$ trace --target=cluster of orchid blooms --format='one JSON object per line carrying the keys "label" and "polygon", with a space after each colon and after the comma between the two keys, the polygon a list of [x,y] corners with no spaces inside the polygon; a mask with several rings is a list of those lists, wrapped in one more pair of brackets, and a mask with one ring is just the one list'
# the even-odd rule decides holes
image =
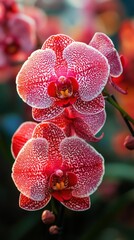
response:
{"label": "cluster of orchid blooms", "polygon": [[14,182],[20,193],[19,203],[20,207],[26,210],[37,210],[46,206],[52,197],[53,197],[66,207],[75,211],[82,211],[90,208],[90,196],[97,188],[101,183],[104,172],[104,160],[101,154],[96,151],[89,143],[98,141],[104,136],[96,137],[96,135],[104,125],[106,119],[105,106],[105,100],[102,92],[107,84],[111,84],[117,88],[115,79],[119,77],[122,73],[122,63],[119,55],[109,37],[102,33],[98,32],[93,37],[88,46],[87,44],[75,41],[68,36],[60,34],[50,36],[44,43],[41,49],[34,51],[19,71],[16,81],[18,94],[26,103],[32,107],[32,114],[34,121],[25,122],[15,132],[12,139],[12,153],[15,160],[12,170],[12,177]]}
{"label": "cluster of orchid blooms", "polygon": [[35,21],[30,17],[23,13],[16,2],[13,0],[1,0],[0,3],[0,57],[0,75],[1,81],[3,80],[4,81],[10,77],[8,73],[6,72],[10,72],[10,75],[15,75],[14,72],[16,73],[16,68],[15,67],[20,63],[24,62],[27,58],[31,52],[35,50],[36,42],[37,42],[36,35],[36,28]]}

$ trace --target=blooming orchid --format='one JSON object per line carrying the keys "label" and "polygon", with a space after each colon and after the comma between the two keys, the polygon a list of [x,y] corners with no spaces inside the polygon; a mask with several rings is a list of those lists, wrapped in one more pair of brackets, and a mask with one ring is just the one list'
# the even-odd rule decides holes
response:
{"label": "blooming orchid", "polygon": [[109,75],[109,66],[108,62],[106,58],[102,53],[91,46],[83,43],[77,42],[65,35],[60,34],[58,35],[54,35],[48,38],[43,45],[41,50],[38,50],[32,53],[28,60],[25,62],[17,76],[17,89],[20,96],[24,101],[34,108],[41,109],[45,109],[46,113],[44,120],[51,118],[51,115],[55,117],[64,111],[64,107],[72,105],[76,110],[82,113],[84,110],[87,114],[91,105],[97,111],[98,107],[99,108],[98,112],[102,110],[103,98],[101,95],[103,89],[107,82]]}
{"label": "blooming orchid", "polygon": [[104,34],[100,33],[96,33],[91,41],[89,45],[80,42],[76,42],[68,36],[60,34],[49,37],[44,43],[41,50],[34,51],[26,62],[25,62],[17,76],[17,89],[20,96],[25,102],[40,112],[44,110],[44,120],[50,119],[63,112],[65,107],[72,105],[75,109],[77,111],[81,113],[92,113],[91,108],[97,112],[102,111],[104,104],[104,100],[101,93],[105,86],[110,75],[115,77],[120,75],[122,71],[122,66],[118,54],[113,45],[112,41]]}
{"label": "blooming orchid", "polygon": [[[103,176],[104,170],[103,157],[92,147],[79,137],[66,137],[63,131],[59,127],[52,123],[45,122],[38,124],[34,124],[31,122],[27,122],[20,127],[13,136],[12,143],[13,148],[12,149],[13,155],[16,159],[12,169],[12,177],[16,186],[21,193],[19,203],[21,207],[27,210],[36,210],[45,207],[53,196],[55,198],[68,208],[76,211],[85,210],[90,207],[90,200],[89,196],[96,190],[100,183]],[[30,126],[30,131],[28,134],[29,128]]]}

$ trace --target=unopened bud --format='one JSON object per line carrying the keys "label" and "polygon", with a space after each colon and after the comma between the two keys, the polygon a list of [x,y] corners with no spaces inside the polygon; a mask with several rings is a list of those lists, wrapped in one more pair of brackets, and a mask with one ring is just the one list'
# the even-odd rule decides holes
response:
{"label": "unopened bud", "polygon": [[60,229],[57,225],[52,225],[49,229],[49,233],[53,235],[58,234]]}
{"label": "unopened bud", "polygon": [[48,210],[44,210],[42,214],[42,217],[41,217],[44,224],[50,224],[54,222],[55,220],[55,216],[52,212]]}
{"label": "unopened bud", "polygon": [[132,136],[127,136],[124,141],[124,145],[127,149],[132,150],[134,150],[134,137]]}

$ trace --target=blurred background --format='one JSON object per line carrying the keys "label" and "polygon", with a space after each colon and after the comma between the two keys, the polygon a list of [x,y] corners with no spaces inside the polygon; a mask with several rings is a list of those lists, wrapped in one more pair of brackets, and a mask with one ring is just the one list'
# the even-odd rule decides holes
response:
{"label": "blurred background", "polygon": [[[96,31],[100,31],[106,33],[113,41],[120,54],[124,55],[125,61],[124,75],[118,81],[121,86],[128,91],[127,96],[118,92],[113,88],[108,89],[109,93],[115,95],[120,106],[134,119],[134,0],[22,0],[18,1],[10,0],[0,0],[0,240],[42,240],[57,239],[48,235],[48,227],[44,225],[41,219],[42,210],[32,212],[28,212],[20,209],[18,203],[19,193],[14,184],[11,178],[11,170],[14,160],[11,154],[10,148],[12,135],[21,123],[25,121],[32,120],[31,113],[31,108],[26,105],[19,97],[16,91],[15,78],[20,68],[31,52],[41,47],[44,41],[52,34],[63,33],[68,35],[78,41],[89,42]],[[99,143],[91,144],[104,156],[105,162],[105,175],[102,184],[98,189],[91,197],[91,209],[84,212],[75,212],[65,209],[63,240],[123,240],[134,240],[134,150],[128,150],[123,144],[126,136],[131,134],[120,114],[113,106],[106,102],[107,121],[101,132],[104,132],[104,137]],[[48,204],[47,209],[51,209]]]}

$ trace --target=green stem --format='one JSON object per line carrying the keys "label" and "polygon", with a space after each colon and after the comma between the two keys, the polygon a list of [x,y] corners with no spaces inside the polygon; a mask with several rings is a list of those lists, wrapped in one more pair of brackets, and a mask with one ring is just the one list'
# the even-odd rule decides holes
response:
{"label": "green stem", "polygon": [[59,207],[59,214],[57,222],[57,225],[60,229],[59,233],[57,237],[57,240],[62,240],[63,229],[64,217],[65,208],[60,202]]}
{"label": "green stem", "polygon": [[62,240],[63,231],[64,217],[65,208],[60,202],[55,199],[52,198],[51,201],[52,210],[57,216],[57,220],[56,224],[59,229],[59,233],[56,235],[55,239],[58,240]]}
{"label": "green stem", "polygon": [[120,106],[113,98],[110,94],[105,91],[104,92],[104,96],[106,96],[106,100],[112,105],[121,113],[123,117],[127,119],[134,125],[134,119],[132,118],[131,117],[124,109],[120,107]]}
{"label": "green stem", "polygon": [[[133,137],[134,135],[134,131],[129,121],[126,116],[125,116],[121,113],[122,118],[123,116],[124,121],[132,135]],[[114,101],[118,104],[118,103],[115,97],[113,95],[111,96]]]}

